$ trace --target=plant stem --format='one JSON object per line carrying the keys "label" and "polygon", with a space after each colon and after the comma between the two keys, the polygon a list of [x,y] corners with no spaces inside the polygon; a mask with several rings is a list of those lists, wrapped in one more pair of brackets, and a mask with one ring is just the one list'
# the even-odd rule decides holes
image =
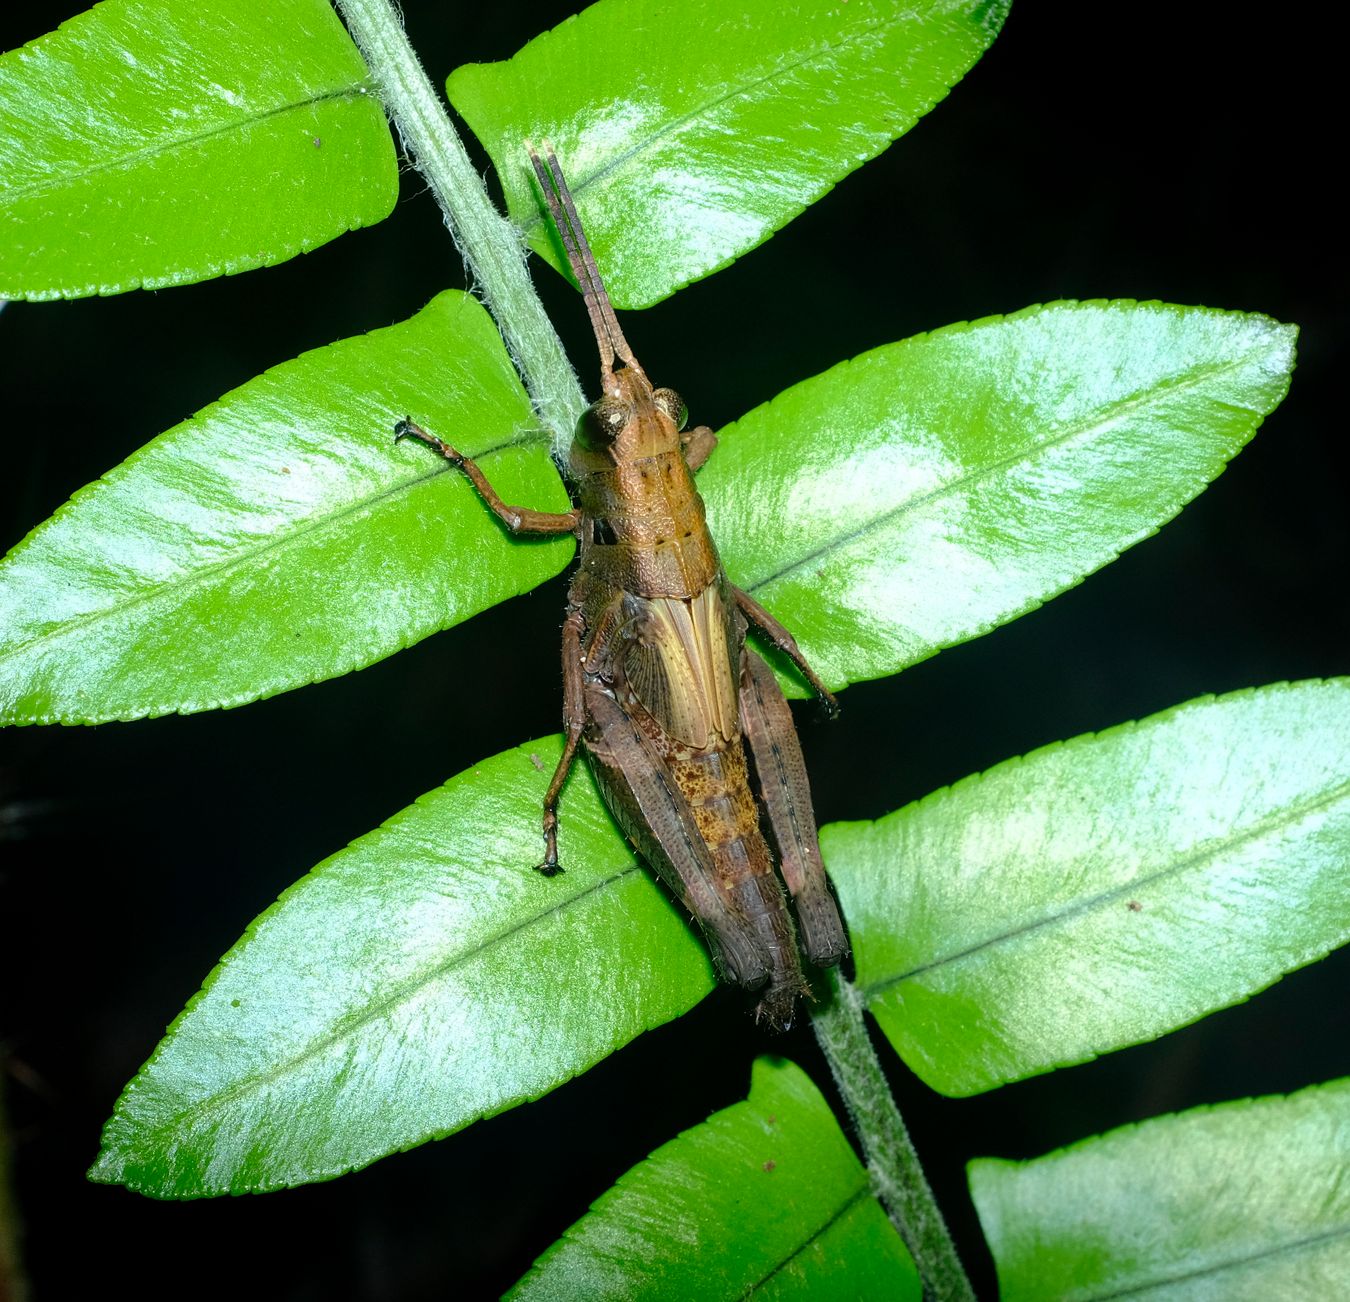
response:
{"label": "plant stem", "polygon": [[[542,419],[559,440],[567,439],[586,404],[575,375],[529,279],[522,243],[510,223],[497,212],[470,161],[389,0],[336,0],[337,6],[366,60],[384,105],[397,127],[407,153],[428,181],[477,288],[490,308]],[[860,1137],[874,1188],[916,1262],[927,1296],[939,1302],[957,1302],[974,1297],[872,1048],[855,990],[833,971],[829,975],[831,998],[813,1013],[813,1026]]]}
{"label": "plant stem", "polygon": [[468,267],[471,280],[493,314],[538,413],[559,442],[567,442],[586,403],[565,352],[533,288],[526,265],[526,251],[514,228],[495,208],[437,94],[411,46],[390,0],[336,0],[338,9],[366,59],[385,109],[396,124],[407,154],[427,180]]}
{"label": "plant stem", "polygon": [[833,968],[824,973],[829,995],[812,1010],[813,1028],[860,1139],[873,1188],[916,1263],[926,1297],[934,1302],[975,1302],[973,1292],[882,1071],[864,1022],[861,1002],[854,987]]}

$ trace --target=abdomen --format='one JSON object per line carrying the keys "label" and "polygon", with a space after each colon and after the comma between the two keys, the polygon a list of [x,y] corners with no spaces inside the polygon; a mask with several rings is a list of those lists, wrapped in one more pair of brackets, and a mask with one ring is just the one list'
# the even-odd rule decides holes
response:
{"label": "abdomen", "polygon": [[781,1029],[790,1024],[797,998],[807,991],[800,967],[795,931],[771,853],[760,829],[758,808],[750,788],[744,747],[739,737],[716,750],[670,762],[670,768],[677,786],[689,804],[704,843],[710,850],[716,876],[715,888],[728,909],[756,939],[767,959],[770,975],[756,1014]]}

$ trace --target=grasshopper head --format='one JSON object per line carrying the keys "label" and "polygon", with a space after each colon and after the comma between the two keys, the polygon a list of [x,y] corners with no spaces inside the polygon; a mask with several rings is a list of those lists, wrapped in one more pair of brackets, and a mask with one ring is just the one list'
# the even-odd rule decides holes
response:
{"label": "grasshopper head", "polygon": [[606,376],[606,393],[583,413],[576,427],[572,451],[572,463],[581,472],[673,451],[679,447],[681,430],[688,416],[683,401],[675,391],[668,388],[652,389],[644,373],[636,366],[626,366]]}

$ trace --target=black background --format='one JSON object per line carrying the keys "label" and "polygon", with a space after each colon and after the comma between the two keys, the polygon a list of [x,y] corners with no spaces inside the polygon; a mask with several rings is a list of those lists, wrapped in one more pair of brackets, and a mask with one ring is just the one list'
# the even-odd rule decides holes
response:
{"label": "black background", "polygon": [[[714,428],[836,360],[925,329],[1064,297],[1133,297],[1263,311],[1304,328],[1291,395],[1221,479],[1161,533],[1038,613],[894,678],[850,688],[837,725],[799,711],[821,821],[875,816],[1001,759],[1211,692],[1350,671],[1344,579],[1347,546],[1338,355],[1345,324],[1344,230],[1326,178],[1344,171],[1326,38],[1293,6],[1246,26],[1219,21],[1214,6],[1020,4],[991,52],[920,126],[750,256],[626,324],[639,355]],[[754,1030],[743,1000],[727,990],[540,1101],[340,1180],[268,1196],[162,1204],[82,1179],[117,1093],[243,926],[306,869],[473,761],[558,727],[557,643],[565,577],[359,674],[229,712],[94,728],[14,730],[0,738],[5,1079],[34,1294],[60,1298],[91,1279],[193,1297],[417,1299],[497,1294],[623,1171],[673,1134],[744,1095],[754,1052],[785,1052],[827,1083],[808,1030],[775,1040]],[[0,542],[5,547],[146,440],[267,367],[309,348],[406,318],[463,274],[431,199],[409,173],[393,219],[274,269],[157,293],[7,308],[0,316],[0,417],[5,433]],[[881,1044],[901,1105],[982,1295],[993,1296],[993,1271],[964,1188],[963,1162],[976,1153],[1024,1157],[1157,1112],[1303,1086],[1350,1072],[1349,955],[1342,952],[1234,1008],[1153,1044],[961,1102],[934,1096]],[[409,31],[437,80],[459,62],[503,58],[570,10],[556,5],[449,6],[407,0]],[[545,268],[540,289],[589,385],[592,346],[574,293]],[[9,49],[57,25],[78,4],[6,8],[0,44]]]}

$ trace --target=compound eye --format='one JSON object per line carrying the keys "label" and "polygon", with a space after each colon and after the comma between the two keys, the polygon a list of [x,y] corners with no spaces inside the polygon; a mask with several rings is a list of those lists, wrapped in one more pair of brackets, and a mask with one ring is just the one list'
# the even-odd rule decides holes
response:
{"label": "compound eye", "polygon": [[631,416],[627,404],[611,397],[603,397],[584,412],[578,421],[575,433],[576,440],[589,450],[600,450],[609,446],[623,429]]}
{"label": "compound eye", "polygon": [[688,417],[688,410],[681,396],[674,389],[662,388],[654,391],[653,400],[657,407],[670,417],[675,424],[677,429],[682,431],[687,423]]}

